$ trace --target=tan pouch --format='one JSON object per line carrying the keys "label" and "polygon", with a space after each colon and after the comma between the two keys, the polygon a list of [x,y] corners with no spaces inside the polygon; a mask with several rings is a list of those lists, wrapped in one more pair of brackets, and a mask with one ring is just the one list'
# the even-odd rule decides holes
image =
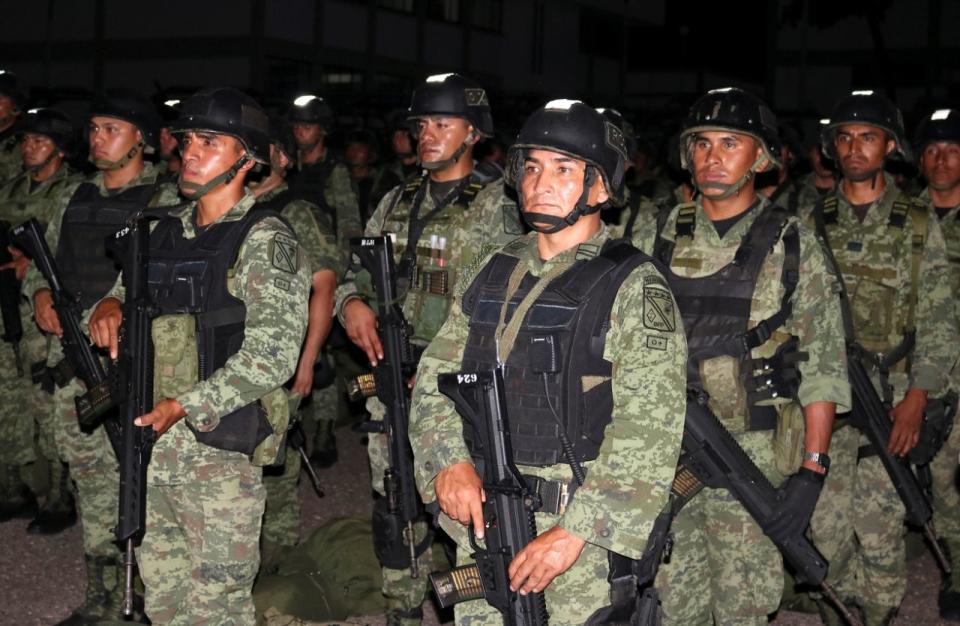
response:
{"label": "tan pouch", "polygon": [[791,402],[781,409],[774,435],[773,449],[775,467],[780,474],[786,476],[792,475],[798,471],[803,461],[804,450],[805,420],[802,409],[797,402]]}
{"label": "tan pouch", "polygon": [[251,457],[251,463],[256,466],[265,466],[275,464],[282,460],[291,413],[287,390],[281,386],[267,393],[259,401],[266,412],[268,421],[272,429],[273,433],[267,436],[257,447]]}

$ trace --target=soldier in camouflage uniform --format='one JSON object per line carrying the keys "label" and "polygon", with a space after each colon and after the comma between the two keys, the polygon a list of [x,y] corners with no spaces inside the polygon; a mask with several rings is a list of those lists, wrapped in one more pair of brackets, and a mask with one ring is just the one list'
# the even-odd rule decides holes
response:
{"label": "soldier in camouflage uniform", "polygon": [[[155,150],[159,119],[150,101],[133,93],[119,93],[95,99],[88,114],[90,157],[99,171],[88,179],[74,181],[63,190],[51,212],[45,238],[54,254],[66,289],[75,294],[86,314],[109,290],[119,273],[112,259],[106,256],[105,239],[123,226],[128,218],[148,206],[177,204],[176,188],[158,181],[159,169],[144,161],[144,152]],[[85,603],[63,623],[74,624],[119,614],[121,589],[119,582],[120,555],[111,529],[116,525],[119,486],[117,461],[102,426],[83,433],[78,424],[74,397],[85,392],[84,384],[69,371],[68,383],[54,392],[55,443],[62,458],[67,461],[75,486],[82,526],[87,579]],[[46,282],[32,264],[25,280],[24,291],[33,301],[37,323],[44,331],[60,337],[63,332]],[[47,365],[57,366],[65,357],[58,342],[52,342]]]}
{"label": "soldier in camouflage uniform", "polygon": [[[15,362],[12,350],[3,352],[2,380],[5,414],[0,420],[0,425],[6,432],[0,438],[3,443],[4,464],[11,463],[4,469],[7,491],[16,490],[25,482],[45,501],[27,528],[29,534],[54,534],[75,523],[76,515],[72,496],[67,486],[67,469],[56,449],[54,438],[53,408],[51,394],[30,382],[33,364],[39,364],[45,371],[48,337],[40,332],[33,320],[32,309],[25,299],[21,305],[23,338],[20,342],[19,364]],[[46,225],[50,212],[66,186],[73,182],[73,173],[65,161],[74,143],[74,128],[67,115],[52,109],[43,109],[27,114],[19,128],[25,171],[0,189],[0,219],[12,226],[33,218]],[[0,269],[12,268],[18,280],[25,277],[30,259],[14,249],[12,261]],[[7,508],[21,495],[4,493],[0,500],[5,508],[0,518],[14,513]],[[28,475],[17,481],[18,473],[24,469]],[[22,465],[32,460],[31,467]]]}
{"label": "soldier in camouflage uniform", "polygon": [[20,174],[22,169],[22,157],[19,147],[16,125],[26,105],[26,97],[18,77],[12,72],[0,70],[0,184],[7,182]]}
{"label": "soldier in camouflage uniform", "polygon": [[[258,543],[264,503],[261,466],[275,462],[288,424],[289,409],[283,384],[294,372],[306,326],[311,270],[293,232],[274,211],[253,210],[257,199],[244,191],[246,175],[258,163],[269,163],[268,116],[252,98],[232,88],[209,88],[198,92],[184,103],[181,117],[173,127],[182,148],[181,192],[191,201],[158,221],[150,236],[149,295],[158,312],[151,325],[155,351],[154,408],[134,421],[137,426],[151,427],[158,434],[148,471],[146,528],[138,559],[146,591],[146,612],[154,624],[254,624],[252,587],[259,563]],[[90,321],[91,338],[116,357],[123,291],[119,283],[97,307]],[[199,279],[183,289],[181,277],[200,267]]]}
{"label": "soldier in camouflage uniform", "polygon": [[[440,525],[458,541],[458,561],[470,563],[469,531],[483,539],[482,483],[475,466],[479,451],[470,449],[469,424],[461,420],[451,401],[437,390],[437,374],[502,368],[514,461],[526,480],[540,485],[539,491],[572,494],[547,504],[535,515],[539,534],[515,556],[508,569],[511,588],[524,594],[544,592],[551,625],[579,625],[611,603],[608,557],[642,558],[655,520],[666,506],[680,448],[685,408],[685,343],[671,292],[650,259],[626,243],[611,244],[611,229],[600,221],[600,208],[609,201],[622,202],[625,147],[618,128],[582,102],[556,99],[531,114],[509,152],[506,176],[520,198],[525,222],[535,230],[473,264],[461,277],[449,316],[424,354],[418,370],[411,411],[410,435],[419,485],[425,501],[437,500],[442,511]],[[498,611],[481,599],[456,605],[456,624],[477,626],[499,622]],[[546,334],[555,348],[550,357],[533,348]],[[570,331],[581,325],[602,330],[581,335]]]}
{"label": "soldier in camouflage uniform", "polygon": [[[781,556],[770,538],[802,533],[809,522],[829,465],[827,454],[835,408],[850,408],[843,330],[835,279],[817,239],[783,208],[772,205],[754,189],[754,173],[781,165],[776,120],[767,106],[753,95],[734,87],[710,91],[692,106],[681,136],[681,159],[701,195],[695,202],[679,204],[660,220],[659,231],[642,232],[634,240],[668,267],[666,275],[682,313],[689,348],[688,385],[709,398],[709,406],[773,485],[788,477],[782,487],[786,497],[767,528],[761,528],[727,490],[707,488],[693,498],[673,520],[674,547],[669,562],[662,566],[656,583],[662,598],[666,624],[762,625],[779,604],[783,580]],[[780,432],[794,432],[793,448],[778,446]]]}
{"label": "soldier in camouflage uniform", "polygon": [[[875,375],[874,383],[881,398],[893,408],[890,414],[893,424],[888,450],[899,457],[907,454],[916,444],[928,397],[947,387],[947,375],[956,359],[957,333],[944,240],[938,222],[927,206],[903,194],[883,170],[884,161],[894,150],[907,154],[900,111],[889,100],[871,91],[855,92],[839,101],[823,131],[822,143],[827,155],[835,160],[843,176],[834,193],[828,194],[814,207],[802,207],[819,226],[837,261],[849,296],[856,340],[868,351],[890,355],[899,352],[907,356],[890,365],[888,376]],[[893,619],[906,591],[906,561],[904,535],[904,507],[879,458],[864,435],[841,421],[833,437],[834,466],[810,527],[815,543],[830,563],[829,580],[846,603],[859,605],[868,626],[887,624]],[[824,604],[821,609],[832,623],[840,621],[832,609]],[[915,335],[915,346],[910,350],[910,337]]]}
{"label": "soldier in camouflage uniform", "polygon": [[[960,112],[956,109],[941,109],[934,112],[923,121],[917,134],[916,149],[919,155],[921,172],[928,185],[920,196],[935,212],[942,228],[950,268],[951,284],[956,319],[960,320],[960,259]],[[934,523],[952,561],[953,573],[946,577],[939,596],[940,614],[943,619],[960,620],[960,489],[958,485],[958,457],[960,453],[960,432],[954,415],[954,426],[947,440],[930,465],[932,480]],[[954,346],[954,361],[950,383],[953,391],[960,391],[960,347]]]}
{"label": "soldier in camouflage uniform", "polygon": [[[390,233],[395,237],[394,250],[398,255],[398,285],[404,315],[413,328],[412,345],[421,351],[433,338],[448,314],[455,285],[467,264],[475,258],[484,244],[504,244],[521,232],[516,204],[505,196],[500,177],[474,168],[472,158],[473,145],[482,137],[492,135],[493,124],[486,92],[474,82],[453,73],[429,77],[414,93],[408,114],[418,133],[418,153],[424,173],[387,193],[366,227],[366,234],[374,236]],[[367,301],[373,293],[368,272],[349,273],[337,292],[337,312],[351,340],[365,352],[371,366],[384,356],[376,328],[376,315]],[[422,616],[420,606],[426,593],[426,578],[411,579],[406,569],[383,568],[384,590],[390,610],[387,621],[392,624],[419,624]],[[369,435],[369,450],[374,490],[383,495],[382,475],[389,462],[385,435]],[[383,404],[371,397],[366,406],[375,420],[383,418],[385,410]],[[430,550],[419,556],[421,571],[429,571]],[[423,538],[427,525],[420,523],[418,531]]]}
{"label": "soldier in camouflage uniform", "polygon": [[344,161],[350,172],[352,186],[359,202],[361,215],[365,224],[387,192],[405,180],[391,168],[377,164],[379,153],[378,142],[372,132],[365,130],[357,130],[348,135],[344,152]]}
{"label": "soldier in camouflage uniform", "polygon": [[[260,208],[268,209],[280,214],[294,231],[310,263],[312,290],[309,303],[309,320],[304,344],[291,388],[291,403],[299,403],[301,398],[309,398],[312,405],[331,406],[337,403],[336,386],[330,385],[314,390],[314,367],[319,359],[328,358],[320,352],[332,326],[334,297],[337,277],[344,272],[345,260],[340,252],[329,220],[307,201],[294,197],[285,181],[286,172],[292,165],[296,156],[296,145],[289,127],[283,119],[270,118],[270,174],[251,188]],[[283,552],[299,542],[300,506],[297,487],[301,469],[301,456],[293,449],[286,451],[283,465],[264,467],[264,484],[266,499],[261,541],[261,571],[268,572],[275,567]]]}

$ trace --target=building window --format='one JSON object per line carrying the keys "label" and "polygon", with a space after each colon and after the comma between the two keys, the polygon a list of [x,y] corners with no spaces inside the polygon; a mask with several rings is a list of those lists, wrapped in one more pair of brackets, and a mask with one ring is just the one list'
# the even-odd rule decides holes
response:
{"label": "building window", "polygon": [[460,15],[460,0],[428,0],[427,5],[427,18],[450,22],[458,22]]}
{"label": "building window", "polygon": [[471,4],[471,9],[470,24],[476,28],[500,32],[502,27],[502,14],[503,4],[502,0],[474,0]]}
{"label": "building window", "polygon": [[408,13],[414,13],[415,6],[415,0],[378,0],[378,6],[382,8]]}

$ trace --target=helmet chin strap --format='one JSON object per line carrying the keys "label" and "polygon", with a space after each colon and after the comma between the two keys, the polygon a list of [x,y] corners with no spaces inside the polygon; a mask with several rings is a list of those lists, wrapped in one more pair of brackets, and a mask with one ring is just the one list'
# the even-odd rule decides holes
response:
{"label": "helmet chin strap", "polygon": [[843,177],[853,182],[864,182],[869,180],[872,182],[871,189],[875,188],[878,175],[882,172],[883,168],[882,166],[868,171],[853,175],[849,175],[845,172],[843,173]]}
{"label": "helmet chin strap", "polygon": [[[756,174],[759,168],[767,158],[762,153],[755,161],[744,175],[734,183],[730,184],[715,182],[704,183],[702,185],[694,183],[701,193],[708,198],[718,200],[723,200],[739,194],[743,188]],[[703,193],[707,190],[713,190],[718,188],[721,192],[720,194],[710,195]]]}
{"label": "helmet chin strap", "polygon": [[141,150],[145,148],[145,142],[141,140],[127,152],[124,156],[117,160],[112,160],[103,158],[95,157],[89,159],[100,171],[110,171],[120,169],[130,162]]}
{"label": "helmet chin strap", "polygon": [[473,144],[469,140],[475,136],[475,131],[472,131],[465,140],[449,158],[432,162],[424,162],[418,158],[418,162],[421,168],[431,171],[442,171],[454,165],[461,157]]}
{"label": "helmet chin strap", "polygon": [[41,163],[36,165],[32,166],[25,167],[25,172],[29,174],[37,172],[41,170],[47,166],[57,155],[59,151],[58,149],[54,149]]}
{"label": "helmet chin strap", "polygon": [[575,206],[571,212],[563,218],[548,214],[524,211],[522,205],[522,197],[518,200],[521,205],[521,214],[526,224],[534,231],[545,234],[553,234],[575,224],[581,216],[593,214],[599,211],[609,203],[604,202],[593,205],[587,205],[588,198],[590,190],[597,178],[597,170],[592,166],[587,166],[584,175],[583,190]]}
{"label": "helmet chin strap", "polygon": [[189,201],[196,201],[205,195],[214,188],[221,184],[229,184],[239,172],[239,171],[250,159],[246,151],[232,166],[222,173],[216,176],[206,183],[201,185],[193,182],[182,180],[183,170],[181,168],[178,183],[181,192]]}

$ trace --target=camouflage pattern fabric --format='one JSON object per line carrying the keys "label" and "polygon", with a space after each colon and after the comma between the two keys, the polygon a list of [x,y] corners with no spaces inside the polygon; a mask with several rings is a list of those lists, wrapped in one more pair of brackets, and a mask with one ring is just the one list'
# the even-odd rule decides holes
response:
{"label": "camouflage pattern fabric", "polygon": [[[337,241],[344,253],[349,250],[349,238],[361,235],[363,226],[360,217],[360,212],[357,197],[354,192],[348,170],[344,164],[338,162],[333,167],[323,184],[322,201],[336,213],[336,233]],[[300,165],[297,171],[290,176],[309,177],[316,175],[314,170],[318,170],[325,167],[325,162],[330,156],[329,149],[321,159],[311,165]],[[304,199],[310,202],[321,215],[321,198],[313,199],[308,197]]]}
{"label": "camouflage pattern fabric", "polygon": [[[675,556],[660,568],[657,585],[665,591],[662,598],[666,624],[710,623],[711,618],[722,624],[766,623],[766,616],[778,607],[782,590],[782,562],[774,546],[743,508],[735,504],[727,491],[707,489],[696,496],[678,515],[675,523],[685,542],[676,541]],[[799,282],[794,293],[792,313],[782,328],[775,330],[769,340],[752,351],[752,358],[770,357],[791,334],[798,338],[798,350],[808,353],[808,360],[799,363],[801,381],[797,396],[801,407],[819,401],[835,402],[839,410],[849,410],[851,403],[846,371],[845,343],[838,299],[823,296],[838,290],[818,240],[793,217],[789,223],[798,228],[800,247]],[[706,360],[699,366],[704,387],[710,397],[710,407],[774,485],[785,478],[776,471],[772,430],[748,432],[746,392],[740,381],[739,363],[734,357],[724,356]],[[676,220],[682,206],[695,206],[693,238],[682,237],[676,243],[670,269],[678,275],[692,277],[711,276],[732,261],[743,237],[768,202],[763,198],[720,238],[700,203],[675,207],[666,218],[662,237],[675,241]],[[758,275],[751,306],[751,325],[779,311],[784,288],[781,280],[785,246],[781,238],[768,253]],[[647,251],[652,250],[656,230],[648,229],[636,233],[634,244]],[[777,406],[781,413],[791,400],[787,398]]]}
{"label": "camouflage pattern fabric", "polygon": [[[943,235],[934,215],[929,216],[919,272],[918,302],[912,302],[912,266],[915,226],[912,211],[928,209],[914,206],[901,229],[888,224],[895,202],[912,202],[894,184],[893,178],[885,174],[886,190],[868,209],[862,224],[839,186],[833,195],[837,200],[837,223],[826,225],[828,239],[843,275],[850,298],[856,337],[868,349],[886,353],[900,342],[912,316],[916,326],[916,346],[910,358],[894,367],[890,375],[894,403],[901,401],[909,387],[930,390],[932,396],[946,388],[948,374],[956,358],[957,330]],[[844,597],[863,606],[898,608],[906,590],[906,557],[903,525],[905,509],[877,456],[857,461],[858,446],[868,445],[866,437],[857,433],[840,435],[838,430],[833,439],[846,444],[831,448],[832,466],[810,527],[815,543],[831,564],[828,579]],[[801,211],[810,221],[813,207],[801,207]],[[883,391],[877,379],[873,380],[882,397]]]}
{"label": "camouflage pattern fabric", "polygon": [[655,228],[657,217],[662,208],[655,201],[644,196],[635,201],[635,195],[638,191],[626,188],[626,205],[620,213],[617,223],[611,225],[611,233],[613,237],[619,238],[624,236],[625,229],[631,218],[634,208],[634,204],[636,201],[636,217],[631,231],[635,233]]}
{"label": "camouflage pattern fabric", "polygon": [[0,184],[4,184],[18,176],[22,172],[23,166],[23,161],[22,154],[19,147],[20,143],[18,135],[11,128],[0,134]]}
{"label": "camouflage pattern fabric", "polygon": [[[452,304],[454,288],[464,267],[476,258],[485,245],[504,245],[521,232],[516,204],[505,196],[502,181],[496,180],[485,185],[477,194],[466,211],[455,200],[427,221],[418,245],[417,264],[428,271],[437,271],[445,276],[447,291],[441,294],[413,288],[403,295],[402,309],[407,320],[414,328],[412,343],[422,348],[432,340],[446,318]],[[404,187],[399,185],[383,198],[367,225],[364,234],[374,236],[390,233],[395,235],[393,247],[397,264],[407,244],[412,203],[397,201]],[[388,598],[408,598],[409,604],[404,609],[418,608],[427,592],[427,578],[411,579],[406,572],[395,573],[383,570],[385,594]],[[343,324],[342,309],[346,301],[359,295],[367,298],[376,311],[375,296],[368,271],[350,269],[338,287],[336,309]],[[383,472],[390,463],[386,435],[369,434],[368,445],[373,489],[383,495]],[[372,419],[382,419],[385,409],[375,397],[366,402]],[[432,194],[426,192],[419,212],[421,217],[429,213],[435,206]],[[445,237],[445,249],[433,251],[437,258],[431,259],[429,245],[432,237]],[[429,561],[430,554],[420,557]]]}
{"label": "camouflage pattern fabric", "polygon": [[[667,502],[679,452],[685,404],[686,343],[679,318],[657,330],[644,324],[644,284],[663,281],[652,264],[642,264],[627,277],[614,300],[603,357],[612,363],[613,412],[596,460],[584,463],[586,479],[563,514],[536,513],[539,531],[558,525],[588,542],[579,560],[545,590],[552,624],[582,624],[591,613],[609,603],[606,557],[608,549],[635,559],[641,557],[655,518]],[[469,319],[461,309],[462,294],[491,256],[464,272],[449,317],[422,357],[413,394],[410,431],[419,488],[426,502],[435,500],[434,479],[441,470],[453,464],[472,461],[462,435],[462,423],[451,401],[437,391],[436,378],[439,373],[459,371],[469,329]],[[534,232],[501,252],[518,256],[522,265],[535,276],[542,276],[559,265],[593,257],[612,235],[606,225],[591,239],[545,262],[541,261]],[[492,619],[484,601],[460,604],[455,610],[458,624],[491,623]],[[569,483],[574,479],[569,466],[563,463],[547,467],[520,466],[520,472]],[[441,513],[440,524],[459,545],[458,560],[471,553],[465,528]]]}

